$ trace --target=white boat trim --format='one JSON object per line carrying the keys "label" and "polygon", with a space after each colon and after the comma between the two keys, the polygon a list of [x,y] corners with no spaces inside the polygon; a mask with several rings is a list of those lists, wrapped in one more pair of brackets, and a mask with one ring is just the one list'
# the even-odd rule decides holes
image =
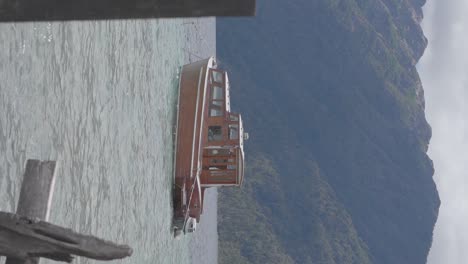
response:
{"label": "white boat trim", "polygon": [[233,186],[237,186],[237,184],[220,184],[216,183],[218,184],[202,184],[201,188],[202,187],[220,187]]}
{"label": "white boat trim", "polygon": [[[204,119],[206,96],[206,90],[209,76],[209,69],[212,67],[213,63],[213,57],[211,57],[208,62],[205,74],[205,78],[203,90],[203,97],[202,108],[201,123],[199,124],[203,124],[204,123]],[[202,135],[202,131],[200,128],[199,139],[199,146],[198,153],[201,153],[202,139],[203,133]],[[200,163],[199,164],[198,163],[199,167],[198,166],[197,171],[201,172]],[[199,174],[199,172],[197,176],[198,178]],[[199,160],[200,162],[200,157]]]}
{"label": "white boat trim", "polygon": [[199,76],[199,80],[197,90],[196,109],[194,117],[194,126],[192,144],[192,148],[191,165],[190,176],[191,180],[193,177],[193,173],[194,167],[193,162],[194,164],[194,159],[195,143],[197,127],[198,123],[197,122],[198,116],[198,112],[200,97],[200,93],[201,79],[204,68],[203,66],[200,70]]}

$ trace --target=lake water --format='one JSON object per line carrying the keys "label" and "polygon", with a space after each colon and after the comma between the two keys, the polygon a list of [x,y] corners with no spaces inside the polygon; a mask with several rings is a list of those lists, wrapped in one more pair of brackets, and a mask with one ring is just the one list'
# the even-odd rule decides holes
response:
{"label": "lake water", "polygon": [[[134,249],[133,257],[111,263],[217,263],[216,207],[217,193],[212,189],[206,197],[206,207],[198,233],[174,240],[171,233],[172,206],[171,202],[173,147],[173,131],[179,67],[186,63],[215,54],[215,18],[200,19],[181,19],[0,24],[0,210],[15,212],[26,159],[58,160],[59,164],[50,218],[51,222],[120,243],[130,244]],[[96,263],[95,261],[79,258],[73,263]],[[43,259],[40,263],[54,263]]]}

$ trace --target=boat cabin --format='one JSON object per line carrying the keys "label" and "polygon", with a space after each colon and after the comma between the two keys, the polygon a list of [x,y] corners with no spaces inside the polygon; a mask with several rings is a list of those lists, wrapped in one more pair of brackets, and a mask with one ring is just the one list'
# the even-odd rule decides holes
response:
{"label": "boat cabin", "polygon": [[226,72],[211,68],[209,73],[207,97],[209,107],[206,119],[206,125],[204,142],[205,142],[202,155],[202,171],[200,177],[200,181],[201,187],[226,186],[241,186],[244,174],[244,153],[243,146],[244,134],[241,115],[230,112],[229,82],[228,77]]}

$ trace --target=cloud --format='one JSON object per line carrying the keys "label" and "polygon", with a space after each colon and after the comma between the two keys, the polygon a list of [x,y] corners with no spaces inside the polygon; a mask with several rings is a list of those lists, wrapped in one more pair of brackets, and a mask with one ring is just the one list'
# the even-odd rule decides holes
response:
{"label": "cloud", "polygon": [[426,99],[426,116],[433,129],[433,136],[430,144],[429,155],[434,161],[435,169],[434,177],[442,202],[434,234],[433,243],[428,259],[428,264],[466,264],[468,259],[468,15],[468,0],[429,0],[424,8],[423,28],[429,43],[427,50],[417,66],[423,83]]}

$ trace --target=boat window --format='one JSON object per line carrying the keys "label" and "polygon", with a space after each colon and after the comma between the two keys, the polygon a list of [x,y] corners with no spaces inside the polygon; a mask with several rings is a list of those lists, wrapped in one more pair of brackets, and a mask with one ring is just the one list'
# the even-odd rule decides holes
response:
{"label": "boat window", "polygon": [[210,151],[209,149],[209,154],[212,155],[217,155],[221,152],[217,149],[211,149]]}
{"label": "boat window", "polygon": [[223,101],[211,101],[210,108],[210,116],[222,116],[223,114]]}
{"label": "boat window", "polygon": [[209,170],[226,170],[227,168],[227,166],[225,165],[211,165],[209,168]]}
{"label": "boat window", "polygon": [[238,116],[232,115],[230,115],[230,121],[239,121],[239,120]]}
{"label": "boat window", "polygon": [[221,72],[216,71],[212,71],[212,74],[214,82],[221,83],[223,83],[223,75],[225,75]]}
{"label": "boat window", "polygon": [[234,181],[232,176],[228,175],[214,176],[212,175],[211,177],[213,182],[223,184],[221,183],[226,183],[226,184],[231,182]]}
{"label": "boat window", "polygon": [[212,160],[211,158],[211,162],[212,164],[221,163],[227,163],[228,161],[228,159],[214,158]]}
{"label": "boat window", "polygon": [[223,100],[224,98],[224,92],[222,87],[216,86],[212,86],[212,99],[217,100]]}
{"label": "boat window", "polygon": [[225,169],[214,168],[210,167],[209,174],[210,172],[211,176],[224,176],[226,174]]}
{"label": "boat window", "polygon": [[234,140],[234,139],[238,139],[239,135],[238,125],[237,124],[235,125],[229,125],[229,139]]}
{"label": "boat window", "polygon": [[[230,151],[227,149],[211,149],[209,152],[210,155],[216,155],[225,156],[230,155]],[[230,160],[232,160],[231,158]]]}
{"label": "boat window", "polygon": [[208,141],[221,141],[223,139],[222,136],[222,131],[221,126],[209,126],[208,133]]}
{"label": "boat window", "polygon": [[236,165],[227,165],[227,169],[231,170],[235,170],[236,169]]}
{"label": "boat window", "polygon": [[230,159],[226,158],[222,157],[224,158],[212,158],[210,162],[213,164],[222,163],[233,163],[234,161],[234,159]]}

